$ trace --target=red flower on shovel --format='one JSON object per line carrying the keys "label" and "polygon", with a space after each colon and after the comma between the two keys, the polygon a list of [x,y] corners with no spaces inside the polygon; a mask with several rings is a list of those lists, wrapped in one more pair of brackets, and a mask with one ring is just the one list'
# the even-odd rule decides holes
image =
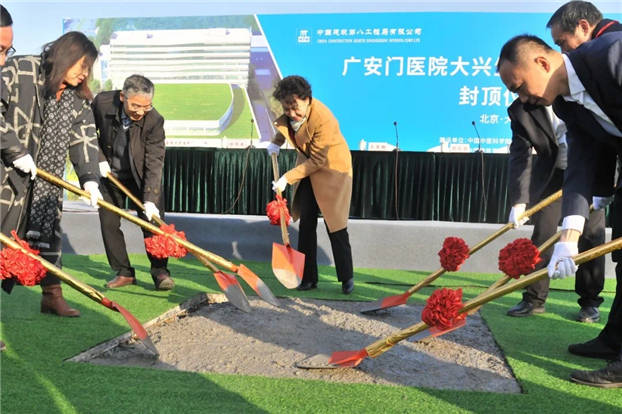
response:
{"label": "red flower on shovel", "polygon": [[469,250],[468,246],[463,239],[456,237],[447,237],[444,241],[442,249],[440,250],[438,254],[440,258],[441,266],[448,271],[457,271],[459,268],[469,256]]}
{"label": "red flower on shovel", "polygon": [[[33,286],[39,283],[45,276],[47,271],[39,261],[31,257],[19,250],[8,247],[6,247],[0,251],[0,279],[16,278],[21,285],[26,286]],[[31,254],[38,255],[39,251],[31,248],[27,242],[19,238],[14,230],[10,232],[18,244]]]}
{"label": "red flower on shovel", "polygon": [[435,327],[441,330],[449,329],[454,325],[457,320],[466,316],[467,314],[459,315],[459,310],[463,307],[462,298],[462,289],[453,290],[447,288],[443,288],[435,291],[427,300],[426,305],[422,312],[422,321],[431,327]]}
{"label": "red flower on shovel", "polygon": [[272,225],[280,225],[280,219],[282,213],[285,219],[285,224],[288,225],[291,219],[287,206],[287,200],[282,197],[282,196],[277,194],[276,199],[268,203],[266,207],[266,213]]}
{"label": "red flower on shovel", "polygon": [[541,261],[540,253],[537,247],[528,238],[519,238],[505,246],[499,253],[499,269],[505,274],[517,280],[522,275],[530,273],[535,269],[536,264]]}
{"label": "red flower on shovel", "polygon": [[164,258],[173,257],[179,258],[184,257],[187,253],[186,249],[175,241],[171,236],[175,236],[183,240],[187,240],[184,232],[175,230],[174,224],[169,225],[163,224],[159,228],[166,233],[163,235],[155,235],[149,238],[145,239],[146,250],[152,255],[157,258],[164,259]]}

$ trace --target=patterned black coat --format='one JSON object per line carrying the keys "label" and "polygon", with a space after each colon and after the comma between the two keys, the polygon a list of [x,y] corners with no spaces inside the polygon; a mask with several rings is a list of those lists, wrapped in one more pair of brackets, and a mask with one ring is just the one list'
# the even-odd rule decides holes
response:
{"label": "patterned black coat", "polygon": [[[42,117],[44,101],[43,93],[44,79],[40,63],[41,56],[17,56],[7,60],[6,64],[2,69],[2,86],[0,107],[4,124],[0,121],[1,150],[0,177],[0,216],[2,233],[8,234],[14,228],[22,236],[25,228],[29,203],[30,176],[12,168],[12,161],[28,153],[32,156],[36,164],[41,144]],[[98,180],[98,146],[93,114],[88,101],[75,97],[71,112],[72,124],[69,148],[69,156],[81,183]],[[59,200],[57,218],[60,222],[62,201]]]}

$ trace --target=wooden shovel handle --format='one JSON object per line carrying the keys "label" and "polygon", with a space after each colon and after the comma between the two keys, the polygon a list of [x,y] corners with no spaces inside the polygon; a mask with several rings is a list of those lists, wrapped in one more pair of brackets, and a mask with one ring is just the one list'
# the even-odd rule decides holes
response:
{"label": "wooden shovel handle", "polygon": [[[165,233],[164,231],[148,222],[130,214],[124,210],[104,200],[98,200],[98,205],[111,211],[131,222],[155,234],[162,235],[168,235],[173,238],[176,242],[184,247],[193,254],[202,256],[221,267],[237,273],[238,266],[215,254],[201,248],[179,237]],[[90,197],[89,193],[41,169],[37,169],[37,176],[53,184],[63,188],[80,196],[86,197]]]}
{"label": "wooden shovel handle", "polygon": [[[459,310],[459,314],[466,313],[476,308],[497,298],[527,286],[538,280],[548,277],[547,268],[543,268],[532,273],[519,280],[486,292],[465,303],[463,307]],[[379,340],[369,345],[365,348],[369,356],[374,358],[388,350],[400,341],[428,328],[428,325],[423,321],[418,323]],[[622,248],[622,237],[595,247],[573,257],[574,262],[579,265],[611,252]]]}
{"label": "wooden shovel handle", "polygon": [[[531,216],[542,209],[548,206],[557,200],[562,197],[562,190],[558,190],[558,191],[544,199],[523,213],[519,218],[520,219]],[[507,223],[499,229],[474,246],[469,249],[469,256],[470,256],[488,244],[514,227],[513,223]],[[447,271],[442,267],[435,271],[418,283],[412,286],[406,292],[411,295],[423,287],[428,285]]]}
{"label": "wooden shovel handle", "polygon": [[[110,172],[107,174],[106,178],[114,184],[118,188],[134,203],[142,210],[144,211],[145,208],[143,203],[125,186],[121,183],[119,179]],[[165,223],[162,219],[156,216],[153,216],[152,219],[156,224],[160,226]]]}
{"label": "wooden shovel handle", "polygon": [[[111,173],[108,173],[106,177],[109,180],[116,186],[132,201],[142,210],[144,211],[144,206],[142,202],[125,186],[120,182],[118,178]],[[214,272],[218,272],[219,270],[216,266],[211,263],[208,259],[203,256],[193,252],[191,252],[200,262]],[[166,223],[160,218],[155,216],[151,219],[160,226]]]}
{"label": "wooden shovel handle", "polygon": [[[282,235],[283,242],[286,246],[290,246],[290,242],[284,215],[280,213],[280,224]],[[272,164],[273,169],[274,181],[277,181],[280,177],[278,166],[277,154],[272,152],[271,156]],[[282,196],[281,191],[277,189],[277,195]]]}
{"label": "wooden shovel handle", "polygon": [[[562,197],[562,190],[558,190],[558,191],[554,193],[542,200],[538,203],[529,209],[524,212],[519,218],[519,220],[525,218],[529,217],[556,201]],[[508,223],[479,243],[474,246],[470,248],[469,255],[471,255],[514,227],[513,223]]]}
{"label": "wooden shovel handle", "polygon": [[75,278],[41,257],[34,254],[24,249],[21,245],[4,234],[0,232],[0,241],[7,246],[20,251],[33,259],[39,261],[42,265],[46,269],[68,285],[72,287],[96,302],[100,303],[104,300],[105,296],[100,292],[90,286]]}

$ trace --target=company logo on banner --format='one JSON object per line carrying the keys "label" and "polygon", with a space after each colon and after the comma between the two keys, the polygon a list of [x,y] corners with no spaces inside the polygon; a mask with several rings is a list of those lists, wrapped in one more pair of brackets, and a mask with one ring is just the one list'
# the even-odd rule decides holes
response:
{"label": "company logo on banner", "polygon": [[311,39],[309,35],[308,34],[308,30],[300,30],[299,32],[298,39],[298,43],[310,43]]}
{"label": "company logo on banner", "polygon": [[502,83],[496,71],[497,58],[502,45],[514,35],[528,32],[540,36],[552,45],[550,34],[545,28],[549,14],[485,13],[368,13],[362,14],[268,15],[257,16],[282,76],[296,74],[306,77],[312,85],[313,95],[325,103],[334,112],[351,149],[390,150],[395,148],[399,137],[399,146],[401,150],[421,151],[469,152],[480,148],[487,152],[507,152],[511,138],[510,121],[506,110],[516,97]]}

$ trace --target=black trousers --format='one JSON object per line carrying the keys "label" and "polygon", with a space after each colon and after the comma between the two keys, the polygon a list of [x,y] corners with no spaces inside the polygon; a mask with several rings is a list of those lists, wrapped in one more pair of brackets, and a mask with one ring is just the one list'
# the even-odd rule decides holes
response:
{"label": "black trousers", "polygon": [[[121,217],[115,213],[103,208],[99,208],[99,214],[101,230],[107,257],[110,267],[119,275],[135,277],[135,270],[131,265],[127,253],[124,235],[120,227],[121,223]],[[100,188],[104,200],[113,204],[120,208],[124,208],[126,197],[116,186],[106,179],[100,179],[101,184]],[[168,259],[159,259],[147,253],[149,259],[151,264],[151,274],[154,281],[157,276],[161,274],[169,274],[167,267]],[[131,193],[135,195],[140,199],[142,194],[133,180],[120,180],[122,184],[128,188]],[[164,218],[163,198],[161,195],[157,204],[161,217]],[[135,206],[140,218],[146,220],[143,211]],[[143,229],[143,237],[146,238],[153,236],[149,231]]]}
{"label": "black trousers", "polygon": [[[317,283],[318,279],[317,256],[317,228],[318,216],[320,211],[312,189],[309,177],[303,179],[300,183],[296,193],[296,202],[300,207],[300,216],[298,250],[305,255],[305,263],[303,277],[303,282],[308,282]],[[331,233],[326,226],[330,241],[338,280],[342,282],[349,280],[353,277],[353,266],[351,250],[347,228]]]}
{"label": "black trousers", "polygon": [[[614,347],[619,348],[622,352],[622,251],[619,250],[612,252],[612,259],[616,264],[616,293],[610,311],[607,323],[599,335],[600,338]],[[612,229],[612,239],[622,237],[622,191],[618,190],[615,195],[614,200],[610,207],[610,218]]]}
{"label": "black trousers", "polygon": [[[603,298],[599,295],[604,286],[605,258],[604,256],[579,266],[575,280],[575,291],[579,295],[578,302],[581,307],[586,306],[598,307],[603,302]],[[532,222],[534,229],[531,240],[537,247],[557,232],[557,228],[561,218],[561,199],[533,215]],[[591,213],[586,223],[584,231],[578,243],[579,253],[601,244],[605,242],[605,210],[598,210]],[[549,279],[548,277],[535,282],[527,287],[523,294],[523,300],[539,305],[543,305],[547,298],[549,290]],[[563,170],[557,170],[541,197],[546,197],[560,189],[562,184],[563,176]],[[552,255],[553,247],[540,254],[542,259],[535,268],[540,269],[546,267]]]}
{"label": "black trousers", "polygon": [[[2,221],[1,230],[6,236],[11,237],[11,230],[15,230],[19,238],[25,239],[26,226],[28,218],[26,208],[25,211],[18,207],[8,209],[3,206],[0,210],[0,220]],[[62,216],[62,204],[59,208],[61,212],[59,216],[55,220],[53,228],[53,237],[51,238],[49,247],[37,247],[40,256],[57,267],[62,269],[62,231],[60,225],[60,220]],[[47,272],[45,277],[41,280],[40,285],[43,286],[57,285],[61,283],[61,280],[51,272]],[[2,281],[2,288],[10,294],[16,282],[14,278],[10,278]]]}

